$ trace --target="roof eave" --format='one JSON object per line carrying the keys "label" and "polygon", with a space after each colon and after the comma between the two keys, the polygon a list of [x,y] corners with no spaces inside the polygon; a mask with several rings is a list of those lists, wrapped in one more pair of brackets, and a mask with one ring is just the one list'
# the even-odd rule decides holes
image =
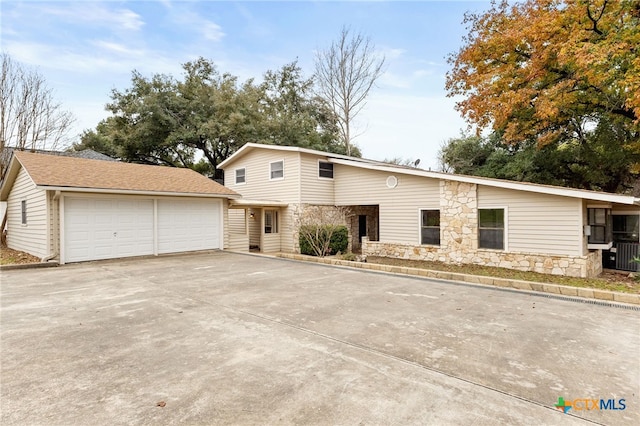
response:
{"label": "roof eave", "polygon": [[639,205],[640,199],[630,196],[560,187],[546,186],[541,186],[534,184],[469,176],[440,173],[416,169],[416,170],[376,164],[363,163],[355,161],[332,158],[328,161],[338,164],[374,170],[438,179],[477,184],[494,187],[560,196],[629,205]]}
{"label": "roof eave", "polygon": [[136,190],[114,189],[79,187],[54,186],[50,185],[37,185],[37,189],[46,190],[59,191],[63,192],[92,193],[114,194],[133,195],[158,196],[191,197],[206,198],[221,198],[234,199],[241,198],[241,195],[236,193],[232,194],[199,193],[176,192],[164,191],[152,191]]}

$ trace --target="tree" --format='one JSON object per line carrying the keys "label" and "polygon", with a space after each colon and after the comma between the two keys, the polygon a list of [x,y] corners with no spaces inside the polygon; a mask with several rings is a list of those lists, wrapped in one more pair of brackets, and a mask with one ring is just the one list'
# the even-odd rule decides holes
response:
{"label": "tree", "polygon": [[351,34],[349,28],[343,27],[338,40],[332,43],[328,49],[319,51],[315,56],[316,79],[318,93],[330,106],[332,111],[336,114],[341,136],[347,155],[351,155],[353,147],[352,140],[359,135],[352,134],[353,126],[353,121],[366,104],[366,99],[371,89],[382,73],[385,60],[384,56],[376,55],[374,46],[369,39],[360,34]]}
{"label": "tree", "polygon": [[493,133],[486,137],[463,135],[459,138],[450,139],[439,151],[440,170],[454,173],[537,183],[611,192],[630,192],[638,178],[638,174],[632,171],[631,167],[640,161],[640,155],[631,151],[626,143],[627,137],[623,134],[624,130],[603,119],[596,129],[582,141],[575,139],[559,144],[550,144],[539,147],[534,139],[516,144],[505,141],[500,133]]}
{"label": "tree", "polygon": [[[462,96],[456,107],[470,123],[481,129],[490,127],[503,134],[504,141],[515,144],[533,139],[541,146],[556,143],[584,143],[591,133],[603,122],[623,128],[627,138],[624,142],[640,153],[640,2],[632,0],[530,0],[514,3],[505,1],[494,3],[490,10],[481,14],[467,14],[465,19],[470,29],[459,52],[449,58],[453,68],[447,75],[446,85],[449,96]],[[637,163],[632,170],[640,170]]]}
{"label": "tree", "polygon": [[191,168],[211,177],[221,178],[218,165],[247,142],[294,145],[330,151],[340,150],[334,116],[311,93],[311,80],[305,80],[296,62],[286,65],[280,70],[267,72],[262,83],[255,83],[252,78],[241,84],[236,77],[228,73],[221,74],[210,60],[200,59],[183,65],[184,74],[181,80],[160,73],[147,78],[134,70],[131,87],[123,91],[113,89],[107,109],[113,114],[92,130],[85,131],[75,149],[90,148],[128,161]]}
{"label": "tree", "polygon": [[0,82],[0,153],[4,153],[0,166],[0,177],[9,159],[4,156],[5,146],[23,150],[54,149],[66,144],[74,119],[71,113],[62,109],[61,104],[55,100],[53,91],[47,84],[43,76],[36,70],[30,69],[15,61],[6,53],[1,53],[2,71]]}

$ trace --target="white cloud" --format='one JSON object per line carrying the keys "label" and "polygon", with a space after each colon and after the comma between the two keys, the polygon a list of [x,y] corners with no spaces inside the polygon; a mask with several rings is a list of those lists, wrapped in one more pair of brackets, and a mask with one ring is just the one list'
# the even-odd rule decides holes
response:
{"label": "white cloud", "polygon": [[225,35],[221,27],[217,24],[213,22],[209,21],[205,21],[201,24],[202,26],[202,32],[204,36],[207,40],[216,41],[220,41]]}
{"label": "white cloud", "polygon": [[225,35],[225,34],[221,26],[214,22],[205,18],[194,12],[186,9],[178,10],[174,8],[171,13],[171,18],[176,24],[188,29],[194,29],[201,34],[204,39],[216,42],[220,41]]}
{"label": "white cloud", "polygon": [[145,24],[141,16],[129,9],[124,8],[116,9],[112,9],[96,2],[73,2],[62,6],[56,3],[53,3],[43,7],[39,4],[38,12],[61,19],[74,24],[87,24],[109,28],[114,31],[122,30],[133,31],[139,31]]}

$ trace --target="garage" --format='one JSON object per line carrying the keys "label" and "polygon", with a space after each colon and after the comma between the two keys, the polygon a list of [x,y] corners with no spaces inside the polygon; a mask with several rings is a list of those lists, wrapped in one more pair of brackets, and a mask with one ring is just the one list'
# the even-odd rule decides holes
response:
{"label": "garage", "polygon": [[225,248],[224,229],[228,200],[239,198],[239,194],[190,169],[136,164],[22,152],[15,152],[10,163],[7,178],[0,189],[0,201],[7,201],[7,242],[9,247],[29,253],[47,260],[58,260],[61,265],[65,263]]}
{"label": "garage", "polygon": [[220,200],[166,199],[142,199],[134,197],[72,197],[65,197],[64,206],[64,241],[66,262],[74,262],[202,250],[222,248],[221,237],[221,214],[222,204]]}

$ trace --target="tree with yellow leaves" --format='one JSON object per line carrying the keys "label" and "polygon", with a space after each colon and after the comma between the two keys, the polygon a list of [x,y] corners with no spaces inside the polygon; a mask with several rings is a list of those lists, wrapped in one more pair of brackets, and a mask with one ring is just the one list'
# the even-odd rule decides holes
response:
{"label": "tree with yellow leaves", "polygon": [[[489,128],[502,132],[504,140],[511,143],[536,140],[539,146],[584,141],[605,120],[625,129],[626,140],[622,143],[631,156],[640,154],[640,2],[635,0],[527,0],[512,4],[505,1],[494,3],[489,11],[479,14],[468,14],[464,17],[469,31],[459,52],[450,56],[451,71],[447,75],[446,86],[449,96],[461,98],[456,107],[470,124],[480,130]],[[640,169],[636,163],[629,171],[639,173]]]}

